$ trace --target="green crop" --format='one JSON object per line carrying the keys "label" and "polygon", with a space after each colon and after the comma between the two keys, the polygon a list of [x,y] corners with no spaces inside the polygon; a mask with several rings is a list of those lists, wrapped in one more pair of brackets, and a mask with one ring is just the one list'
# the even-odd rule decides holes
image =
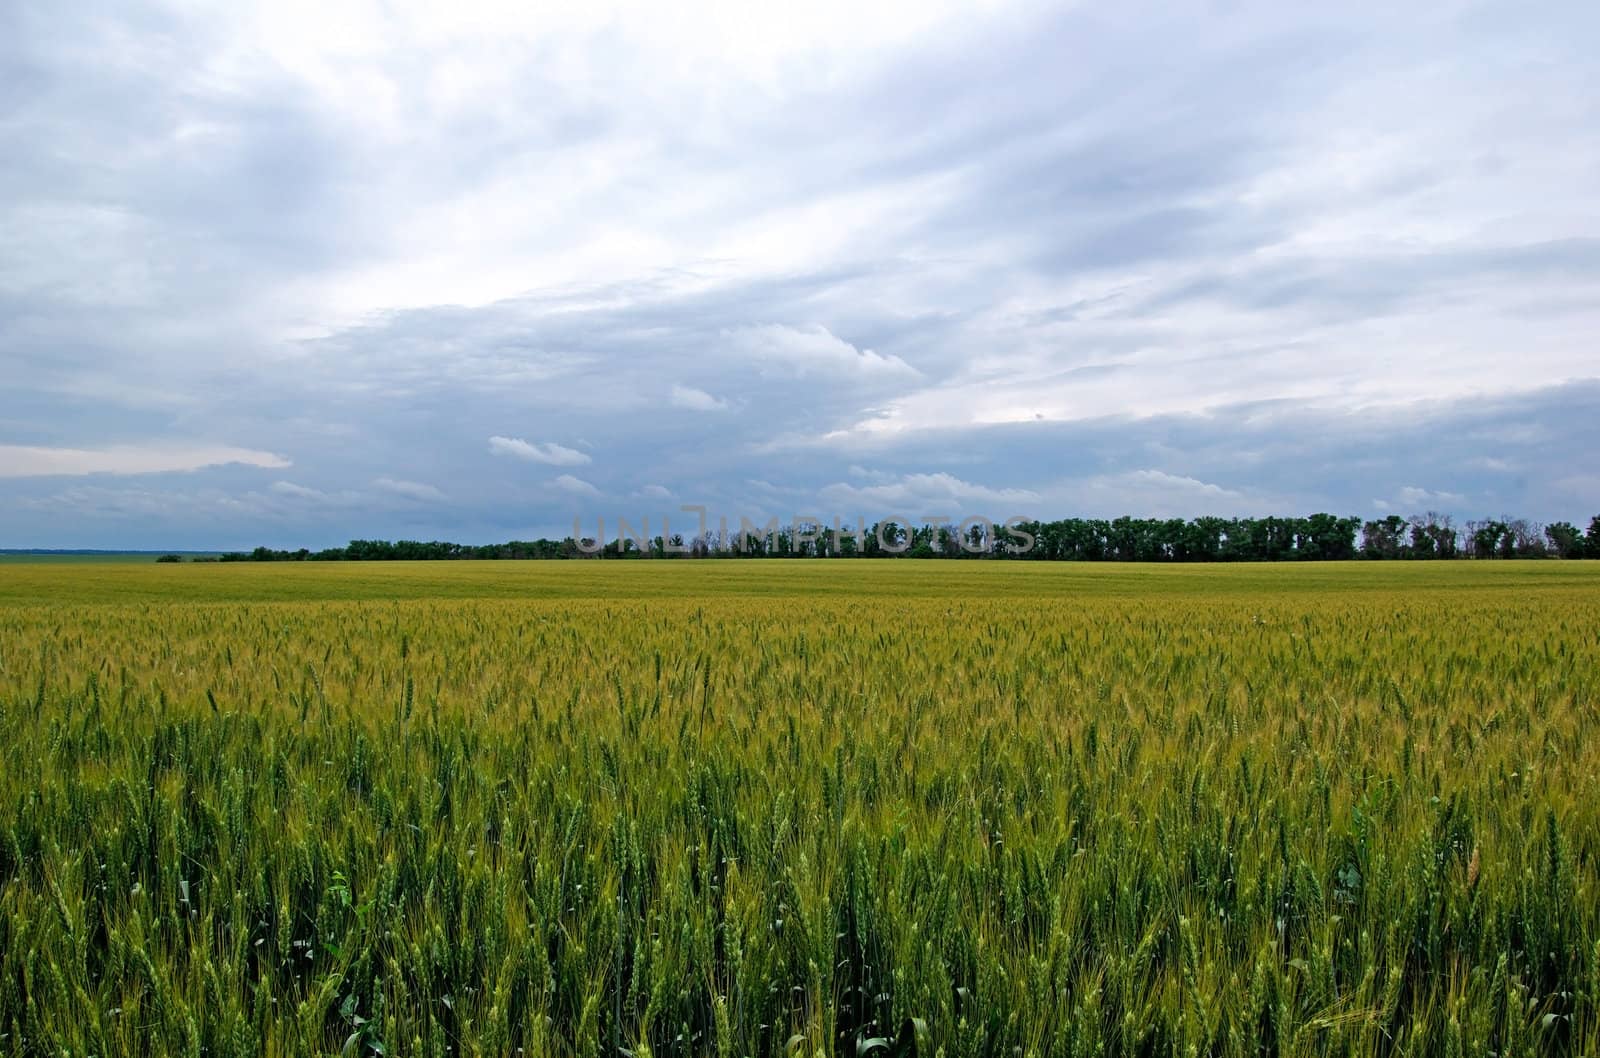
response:
{"label": "green crop", "polygon": [[1593,1055],[1600,1044],[1600,570],[1583,563],[1158,569],[985,563],[677,562],[351,566],[20,566],[0,571],[0,1055],[931,1055]]}

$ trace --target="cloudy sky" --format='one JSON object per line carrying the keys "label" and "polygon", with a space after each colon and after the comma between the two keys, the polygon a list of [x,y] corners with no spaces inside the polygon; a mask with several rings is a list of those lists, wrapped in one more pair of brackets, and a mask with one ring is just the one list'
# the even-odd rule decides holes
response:
{"label": "cloudy sky", "polygon": [[1450,512],[1585,521],[1600,509],[1600,63],[1600,6],[1591,2],[1302,5],[1225,0],[1152,4],[716,3],[699,8],[526,3],[60,4],[12,0],[0,16],[0,547],[328,546],[359,535],[490,541],[570,532],[573,517],[657,516],[695,502],[732,515],[1033,515]]}

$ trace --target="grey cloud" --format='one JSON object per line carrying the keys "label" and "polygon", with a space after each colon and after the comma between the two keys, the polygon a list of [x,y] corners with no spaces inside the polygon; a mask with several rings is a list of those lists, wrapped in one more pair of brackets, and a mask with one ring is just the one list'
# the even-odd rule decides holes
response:
{"label": "grey cloud", "polygon": [[553,485],[560,490],[585,498],[598,498],[603,494],[593,484],[569,474],[561,474],[554,479]]}
{"label": "grey cloud", "polygon": [[496,435],[489,438],[488,447],[491,454],[504,455],[531,462],[554,466],[574,466],[587,464],[592,461],[586,453],[551,442],[531,443],[523,439]]}
{"label": "grey cloud", "polygon": [[888,377],[914,378],[919,372],[897,355],[878,353],[871,349],[860,348],[840,338],[820,324],[797,326],[782,324],[765,324],[737,328],[723,332],[739,353],[754,357],[765,371],[779,375],[842,374],[857,382],[863,378]]}
{"label": "grey cloud", "polygon": [[447,495],[437,487],[424,483],[385,477],[380,477],[373,482],[373,487],[394,495],[421,502],[440,503],[448,500]]}
{"label": "grey cloud", "polygon": [[669,403],[676,407],[694,411],[719,411],[728,409],[727,402],[697,388],[674,384],[669,393]]}
{"label": "grey cloud", "polygon": [[855,485],[841,482],[828,485],[819,490],[818,496],[831,505],[852,507],[871,506],[880,510],[914,505],[920,509],[943,505],[962,511],[974,506],[989,507],[998,504],[1038,504],[1041,499],[1039,493],[1026,489],[998,489],[961,479],[949,473],[941,472],[908,474],[896,480],[872,485]]}
{"label": "grey cloud", "polygon": [[[744,55],[682,65],[635,26],[497,32],[496,42],[393,25],[343,45],[316,25],[263,32],[254,9],[89,4],[69,19],[35,4],[0,9],[0,463],[40,467],[38,451],[99,453],[94,482],[0,474],[0,544],[315,544],[382,534],[483,539],[555,531],[609,502],[702,502],[728,510],[890,500],[1037,496],[1041,514],[1396,507],[1445,500],[1459,512],[1580,518],[1600,497],[1570,453],[1594,450],[1600,237],[1590,204],[1600,149],[1587,131],[1599,100],[1582,43],[1599,27],[1593,5],[1561,2],[1532,21],[1511,4],[1304,9],[1176,3],[1151,12],[1019,4],[983,14],[929,12],[926,26],[796,45],[775,33],[770,69],[747,74]],[[108,452],[168,453],[152,462],[102,458]]]}
{"label": "grey cloud", "polygon": [[219,465],[238,464],[270,469],[288,467],[290,461],[272,453],[219,445],[181,444],[116,445],[92,449],[0,445],[0,478],[51,477],[98,475],[135,475],[190,470]]}

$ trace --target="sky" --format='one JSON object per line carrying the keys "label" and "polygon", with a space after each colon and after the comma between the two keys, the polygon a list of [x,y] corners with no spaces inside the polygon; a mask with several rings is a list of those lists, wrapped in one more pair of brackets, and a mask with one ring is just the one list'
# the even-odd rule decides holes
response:
{"label": "sky", "polygon": [[1600,4],[1508,3],[868,3],[648,5],[437,2],[228,4],[10,0],[0,18],[0,547],[205,548],[329,546],[360,537],[494,541],[570,534],[574,518],[693,521],[683,505],[739,518],[1011,517],[1447,513],[1586,522],[1600,507],[1600,63]]}

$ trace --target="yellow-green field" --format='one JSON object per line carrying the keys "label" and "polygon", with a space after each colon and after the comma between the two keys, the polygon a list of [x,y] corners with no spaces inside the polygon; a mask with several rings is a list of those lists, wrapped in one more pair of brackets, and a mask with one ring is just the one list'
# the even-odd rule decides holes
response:
{"label": "yellow-green field", "polygon": [[676,562],[22,566],[0,567],[0,1055],[611,1054],[838,1055],[1597,1055],[1600,1034],[1600,564],[1514,562],[1171,567],[963,562]]}

